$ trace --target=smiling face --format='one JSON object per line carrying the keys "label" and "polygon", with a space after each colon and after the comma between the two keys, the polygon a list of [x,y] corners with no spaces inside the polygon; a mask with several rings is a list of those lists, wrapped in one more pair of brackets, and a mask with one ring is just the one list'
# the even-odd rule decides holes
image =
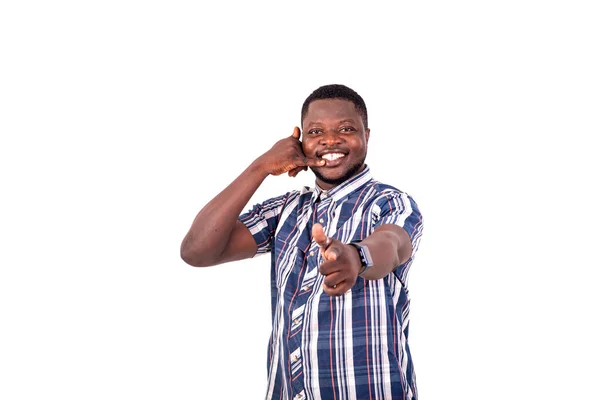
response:
{"label": "smiling face", "polygon": [[363,170],[367,151],[367,147],[370,131],[365,127],[361,116],[352,102],[344,99],[320,99],[311,102],[302,124],[302,148],[307,157],[325,159],[327,164],[322,167],[310,167],[316,176],[318,185],[323,189],[328,190],[342,183]]}

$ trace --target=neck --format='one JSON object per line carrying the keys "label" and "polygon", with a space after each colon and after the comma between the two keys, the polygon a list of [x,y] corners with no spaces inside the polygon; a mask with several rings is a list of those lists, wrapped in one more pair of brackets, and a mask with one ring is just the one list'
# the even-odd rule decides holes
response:
{"label": "neck", "polygon": [[359,169],[354,173],[351,175],[346,177],[341,181],[331,181],[327,182],[318,177],[316,179],[316,184],[323,190],[330,190],[336,187],[357,175],[364,171],[365,167],[366,169],[366,164],[363,163]]}

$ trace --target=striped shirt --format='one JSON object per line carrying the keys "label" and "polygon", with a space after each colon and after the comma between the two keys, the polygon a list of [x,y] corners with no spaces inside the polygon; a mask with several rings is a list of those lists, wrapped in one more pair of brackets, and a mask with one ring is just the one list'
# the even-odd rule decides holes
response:
{"label": "striped shirt", "polygon": [[[271,253],[271,296],[273,328],[268,347],[268,380],[267,399],[314,400],[325,399],[417,399],[417,393],[413,365],[408,345],[409,313],[409,297],[406,285],[407,275],[422,234],[422,217],[413,199],[405,193],[374,180],[367,166],[362,172],[329,191],[306,187],[300,191],[293,191],[258,204],[239,218],[249,229],[258,246],[257,254]],[[322,290],[323,277],[317,270],[323,260],[318,246],[311,236],[312,225],[317,222],[322,223],[326,235],[347,243],[363,240],[382,224],[397,224],[409,234],[413,248],[411,259],[380,280],[366,280],[359,276],[351,290],[341,296],[331,297]]]}

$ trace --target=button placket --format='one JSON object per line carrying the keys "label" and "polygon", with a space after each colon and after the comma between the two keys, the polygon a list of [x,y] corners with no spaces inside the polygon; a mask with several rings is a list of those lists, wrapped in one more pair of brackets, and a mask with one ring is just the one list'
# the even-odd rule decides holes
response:
{"label": "button placket", "polygon": [[306,398],[305,391],[303,390],[294,396],[294,400],[305,400]]}
{"label": "button placket", "polygon": [[[312,240],[310,247],[310,251],[306,254],[310,258],[305,261],[310,267],[305,268],[301,282],[302,282],[292,301],[293,306],[289,324],[288,348],[297,350],[289,354],[289,366],[292,379],[291,385],[292,393],[297,393],[293,398],[299,400],[305,399],[304,382],[302,378],[303,369],[300,350],[301,350],[302,327],[305,320],[305,306],[307,301],[310,297],[309,295],[312,291],[312,287],[318,275],[318,269],[320,253],[318,245]],[[327,227],[325,224],[329,218],[328,211],[331,204],[331,198],[327,201],[323,201],[315,203],[316,210],[312,209],[312,222],[317,216],[325,231]],[[306,229],[312,229],[313,224],[309,224]],[[312,232],[309,231],[308,234],[312,236]]]}
{"label": "button placket", "polygon": [[290,354],[291,367],[292,375],[293,376],[297,373],[301,366],[301,362],[300,359],[301,357],[300,348],[297,348],[295,351]]}

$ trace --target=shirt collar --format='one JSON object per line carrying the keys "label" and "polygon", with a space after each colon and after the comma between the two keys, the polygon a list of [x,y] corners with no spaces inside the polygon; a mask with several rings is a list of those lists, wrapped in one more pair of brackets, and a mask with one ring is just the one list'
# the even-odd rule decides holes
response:
{"label": "shirt collar", "polygon": [[364,170],[337,186],[329,190],[325,190],[321,188],[315,182],[315,189],[313,195],[313,201],[326,200],[324,199],[331,198],[335,203],[343,199],[355,191],[359,189],[372,179],[370,168],[366,164]]}

